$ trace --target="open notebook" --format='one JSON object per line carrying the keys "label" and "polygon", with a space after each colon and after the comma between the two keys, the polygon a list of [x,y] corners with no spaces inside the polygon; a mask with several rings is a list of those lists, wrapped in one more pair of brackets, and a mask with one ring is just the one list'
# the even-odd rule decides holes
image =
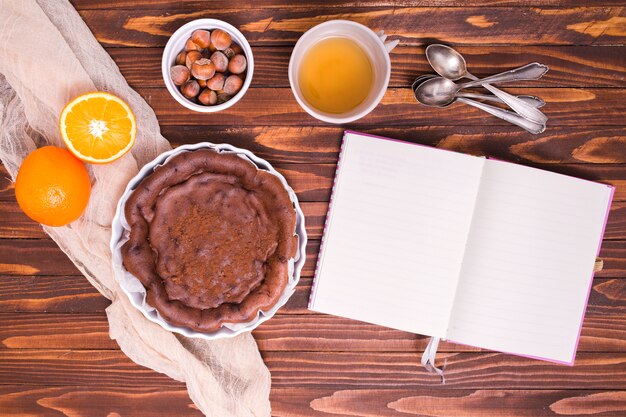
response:
{"label": "open notebook", "polygon": [[594,263],[598,254],[614,187],[518,165],[346,131],[309,306],[313,310],[454,341],[459,343],[567,364],[573,363],[592,280]]}

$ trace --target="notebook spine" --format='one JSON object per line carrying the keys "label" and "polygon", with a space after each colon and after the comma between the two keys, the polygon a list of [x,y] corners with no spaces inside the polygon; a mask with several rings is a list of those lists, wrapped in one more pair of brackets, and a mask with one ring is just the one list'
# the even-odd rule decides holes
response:
{"label": "notebook spine", "polygon": [[308,308],[311,309],[315,298],[316,289],[316,285],[321,265],[321,260],[326,237],[326,233],[329,221],[329,216],[331,211],[339,173],[341,168],[341,163],[345,145],[345,141],[347,132],[344,132],[344,136],[343,136],[338,157],[337,166],[333,181],[330,198],[323,229],[322,238],[321,238],[319,251],[310,294],[308,304]]}

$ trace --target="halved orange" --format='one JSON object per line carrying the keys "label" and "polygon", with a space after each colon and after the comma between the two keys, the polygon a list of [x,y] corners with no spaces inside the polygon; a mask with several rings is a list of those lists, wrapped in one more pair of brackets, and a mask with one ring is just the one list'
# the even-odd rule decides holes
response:
{"label": "halved orange", "polygon": [[59,124],[61,134],[67,147],[75,156],[84,161],[92,163],[106,163],[111,162],[119,158],[131,149],[135,141],[136,133],[136,122],[135,117],[128,104],[118,97],[112,94],[103,92],[91,92],[77,97],[67,104],[61,113]]}

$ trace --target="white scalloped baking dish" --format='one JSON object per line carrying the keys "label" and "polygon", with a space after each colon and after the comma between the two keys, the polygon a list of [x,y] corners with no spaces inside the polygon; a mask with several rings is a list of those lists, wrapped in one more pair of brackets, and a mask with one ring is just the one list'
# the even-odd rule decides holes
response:
{"label": "white scalloped baking dish", "polygon": [[[117,209],[112,224],[112,233],[110,245],[112,253],[112,264],[116,278],[133,305],[143,313],[146,318],[160,325],[166,329],[190,337],[195,337],[210,340],[235,336],[244,332],[253,330],[259,325],[273,316],[279,308],[283,306],[295,291],[306,256],[305,250],[307,241],[304,215],[299,205],[296,194],[288,184],[284,177],[273,168],[270,163],[256,156],[252,152],[226,144],[214,144],[206,142],[198,144],[185,145],[163,153],[142,168],[139,172],[128,184],[117,205]],[[151,174],[156,167],[167,163],[168,159],[183,152],[187,152],[206,148],[224,152],[235,153],[253,163],[259,168],[267,171],[275,175],[280,179],[288,193],[295,209],[297,218],[296,222],[295,233],[298,237],[298,246],[296,256],[289,261],[289,281],[284,291],[276,305],[268,311],[260,311],[255,319],[246,323],[226,324],[216,332],[210,333],[202,333],[186,327],[176,326],[169,323],[162,318],[156,309],[146,303],[146,293],[145,289],[139,280],[124,268],[122,260],[121,247],[128,239],[128,233],[130,229],[125,217],[124,209],[127,199],[142,179]]]}

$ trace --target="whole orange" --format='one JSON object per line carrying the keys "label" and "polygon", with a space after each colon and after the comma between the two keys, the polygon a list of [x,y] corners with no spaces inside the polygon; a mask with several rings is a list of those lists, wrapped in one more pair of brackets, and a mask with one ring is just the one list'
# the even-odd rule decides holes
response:
{"label": "whole orange", "polygon": [[27,156],[20,167],[15,184],[15,192],[18,204],[25,213],[32,219],[43,224],[51,226],[60,226],[65,225],[79,218],[88,203],[91,190],[91,185],[88,173],[83,162],[78,159],[67,150],[53,146],[46,146],[34,151]]}

